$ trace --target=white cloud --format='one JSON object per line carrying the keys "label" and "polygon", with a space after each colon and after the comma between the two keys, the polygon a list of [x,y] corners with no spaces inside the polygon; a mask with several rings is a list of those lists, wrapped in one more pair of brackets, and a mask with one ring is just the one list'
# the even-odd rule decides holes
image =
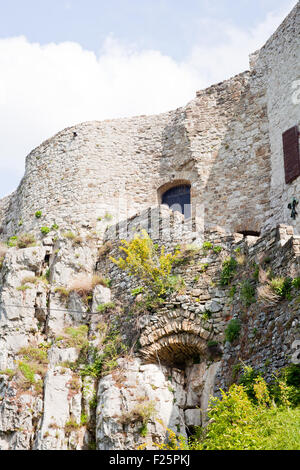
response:
{"label": "white cloud", "polygon": [[166,111],[184,105],[195,96],[196,90],[240,72],[248,68],[248,54],[261,46],[278,25],[286,12],[268,15],[264,23],[249,31],[243,31],[231,25],[218,23],[208,20],[201,20],[203,29],[209,31],[212,26],[220,28],[223,39],[217,44],[208,46],[196,45],[185,62],[179,63],[157,51],[146,50],[138,51],[122,44],[112,38],[108,38],[98,56],[75,43],[49,44],[42,46],[36,43],[29,43],[25,37],[0,39],[0,197],[11,188],[3,183],[12,172],[16,174],[15,185],[23,169],[26,154],[44,140],[63,128],[79,122],[142,114],[152,114]]}
{"label": "white cloud", "polygon": [[278,11],[268,13],[264,21],[253,28],[248,30],[243,30],[231,24],[210,19],[205,19],[199,20],[198,25],[204,36],[209,37],[211,30],[215,35],[219,33],[218,42],[214,45],[210,46],[204,45],[196,45],[191,52],[186,63],[190,66],[191,70],[202,78],[206,83],[216,83],[224,80],[247,69],[249,65],[248,56],[263,46],[295,5],[294,0],[286,6]]}

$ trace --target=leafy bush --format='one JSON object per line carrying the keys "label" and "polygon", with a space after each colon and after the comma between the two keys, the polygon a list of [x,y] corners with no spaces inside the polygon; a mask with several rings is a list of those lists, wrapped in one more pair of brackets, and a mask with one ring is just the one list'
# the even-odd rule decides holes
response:
{"label": "leafy bush", "polygon": [[232,319],[229,323],[225,331],[225,340],[231,343],[235,341],[239,336],[241,328],[241,324],[239,320],[237,319]]}
{"label": "leafy bush", "polygon": [[117,367],[117,359],[126,353],[127,348],[122,341],[121,337],[117,331],[112,328],[108,331],[104,331],[106,335],[103,341],[104,349],[100,352],[94,348],[92,362],[85,365],[80,371],[81,376],[90,376],[96,378],[102,375],[107,374]]}
{"label": "leafy bush", "polygon": [[46,235],[50,233],[51,229],[49,227],[45,226],[42,226],[40,230],[43,235]]}
{"label": "leafy bush", "polygon": [[298,278],[293,279],[292,284],[293,287],[298,290],[300,289],[300,277],[296,277]]}
{"label": "leafy bush", "polygon": [[240,297],[244,305],[247,307],[256,302],[255,293],[255,289],[254,287],[249,280],[246,280],[241,284]]}
{"label": "leafy bush", "polygon": [[258,377],[254,382],[255,403],[249,398],[243,386],[234,384],[227,393],[222,390],[222,399],[212,398],[210,406],[209,417],[212,420],[207,429],[207,433],[202,440],[193,443],[189,448],[200,450],[300,450],[300,442],[299,426],[300,422],[300,408],[290,409],[287,405],[278,407],[272,403],[266,384],[262,378]]}
{"label": "leafy bush", "polygon": [[17,245],[18,237],[16,236],[11,236],[7,241],[8,248],[9,247],[16,247]]}
{"label": "leafy bush", "polygon": [[144,292],[144,288],[143,287],[139,287],[137,288],[136,288],[131,291],[131,295],[134,297],[138,296],[138,295],[143,293]]}
{"label": "leafy bush", "polygon": [[104,304],[102,304],[98,305],[97,310],[98,312],[103,313],[104,313],[115,308],[115,303],[111,302]]}
{"label": "leafy bush", "polygon": [[210,242],[204,242],[202,246],[203,251],[207,251],[213,249],[213,244]]}
{"label": "leafy bush", "polygon": [[158,246],[154,244],[146,231],[143,231],[141,236],[136,235],[130,242],[123,240],[120,249],[126,256],[118,259],[110,258],[119,268],[129,273],[130,276],[134,276],[142,282],[143,286],[148,293],[160,297],[164,297],[172,292],[176,289],[176,283],[171,275],[172,268],[178,256],[178,252],[173,255],[165,253],[165,246],[159,250]]}
{"label": "leafy bush", "polygon": [[36,211],[35,216],[38,220],[39,219],[42,217],[42,212],[40,211]]}
{"label": "leafy bush", "polygon": [[300,405],[300,365],[292,364],[284,368],[278,373],[275,379],[270,386],[270,390],[271,394],[275,401],[280,402],[280,398],[282,394],[282,383],[285,383],[286,397],[290,404],[295,407]]}
{"label": "leafy bush", "polygon": [[236,273],[238,263],[237,262],[235,258],[231,257],[224,261],[223,265],[223,269],[222,269],[220,282],[221,286],[227,286],[230,284],[234,277]]}
{"label": "leafy bush", "polygon": [[[194,437],[190,438],[188,443],[182,436],[178,436],[172,431],[168,430],[168,443],[153,444],[163,450],[269,450],[300,450],[300,435],[299,431],[300,421],[300,407],[292,408],[286,396],[288,386],[282,381],[278,391],[277,403],[274,402],[274,397],[270,392],[270,387],[260,375],[249,367],[245,367],[244,385],[233,384],[227,393],[221,390],[221,398],[211,398],[208,411],[209,423],[205,429],[198,428]],[[291,370],[291,376],[295,378],[297,384],[299,379],[299,371]],[[239,364],[239,369],[243,366]]]}
{"label": "leafy bush", "polygon": [[279,277],[272,279],[270,282],[270,286],[273,291],[282,299],[286,299],[291,300],[291,290],[293,286],[293,282],[292,278],[284,278]]}

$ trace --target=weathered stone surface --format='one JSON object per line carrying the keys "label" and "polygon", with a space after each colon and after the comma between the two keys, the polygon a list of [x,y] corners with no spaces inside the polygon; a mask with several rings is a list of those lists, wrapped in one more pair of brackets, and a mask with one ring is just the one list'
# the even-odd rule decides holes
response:
{"label": "weathered stone surface", "polygon": [[[300,2],[260,52],[251,57],[251,70],[201,92],[185,107],[161,115],[82,124],[63,131],[34,150],[27,158],[25,176],[16,192],[0,201],[0,236],[4,243],[9,236],[31,231],[37,238],[36,246],[20,249],[1,246],[0,273],[0,449],[135,449],[142,444],[151,449],[166,438],[166,427],[186,436],[186,428],[206,424],[210,396],[229,386],[239,361],[267,374],[267,378],[292,360],[299,361],[299,307],[296,300],[277,302],[267,309],[258,301],[245,310],[241,297],[240,283],[254,274],[251,267],[266,263],[277,277],[299,277],[300,265],[299,217],[292,221],[287,205],[299,190],[299,178],[285,186],[282,147],[282,132],[300,121],[298,93],[300,33]],[[132,290],[139,287],[137,280],[120,271],[107,255],[120,256],[118,240],[131,237],[142,229],[148,229],[153,241],[171,253],[179,243],[193,254],[174,269],[174,274],[183,277],[185,287],[154,309],[136,311],[143,296],[133,299]],[[194,213],[190,220],[160,204],[164,192],[175,185],[191,184]],[[110,327],[112,336],[132,347],[128,356],[102,364],[104,369],[98,378],[101,354],[115,348],[104,335]],[[237,277],[231,281],[237,292],[219,286],[224,259],[240,254]],[[222,348],[227,322],[232,318],[241,320],[240,338]],[[111,289],[90,283],[95,273],[111,280]],[[35,370],[28,358],[33,351],[44,358]],[[99,304],[116,304],[115,309],[96,312]],[[41,225],[51,227],[49,236],[42,237]],[[71,286],[80,277],[84,282],[80,289]],[[144,423],[141,408],[151,410]],[[264,285],[260,269],[256,286]],[[202,249],[204,239],[212,246]],[[38,209],[43,216],[39,219],[34,215]],[[262,233],[259,238],[247,234]],[[28,368],[22,371],[22,360]],[[85,330],[88,336],[80,339]]]}

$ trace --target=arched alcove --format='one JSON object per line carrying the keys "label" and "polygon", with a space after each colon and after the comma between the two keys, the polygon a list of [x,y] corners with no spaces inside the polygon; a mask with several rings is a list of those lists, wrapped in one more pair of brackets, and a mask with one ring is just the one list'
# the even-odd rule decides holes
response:
{"label": "arched alcove", "polygon": [[191,184],[186,181],[179,181],[178,182],[174,182],[170,185],[172,186],[166,185],[159,190],[159,195],[161,203],[170,207],[174,211],[179,212],[184,215],[186,219],[190,218],[192,214],[191,207]]}

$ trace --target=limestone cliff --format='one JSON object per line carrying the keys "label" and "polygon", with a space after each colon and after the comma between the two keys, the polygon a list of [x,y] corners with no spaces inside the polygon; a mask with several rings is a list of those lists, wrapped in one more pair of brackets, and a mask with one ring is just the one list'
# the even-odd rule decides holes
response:
{"label": "limestone cliff", "polygon": [[[231,383],[236,366],[243,361],[257,369],[266,369],[267,375],[290,363],[299,339],[299,307],[296,300],[276,300],[272,306],[265,306],[256,294],[252,304],[245,306],[241,284],[249,279],[258,287],[263,282],[254,275],[267,261],[277,275],[295,277],[299,272],[300,241],[289,227],[282,227],[259,238],[230,235],[218,230],[206,233],[206,244],[199,240],[193,242],[193,233],[178,234],[181,218],[164,207],[144,212],[127,222],[127,228],[140,231],[151,217],[159,216],[157,237],[152,233],[153,240],[171,252],[180,243],[182,257],[174,272],[184,280],[182,290],[172,293],[161,305],[144,305],[138,290],[138,282],[121,271],[109,258],[118,255],[120,240],[112,235],[120,230],[120,226],[107,229],[105,242],[71,233],[60,232],[59,228],[27,247],[24,238],[10,239],[10,247],[2,247],[0,285],[0,449],[135,449],[143,444],[149,450],[166,439],[167,428],[187,437],[195,428],[206,424],[209,396]],[[222,270],[228,255],[237,257],[237,267],[230,286],[221,285]],[[241,331],[232,343],[224,342],[224,332],[232,318],[240,321]],[[166,220],[171,221],[165,234]]]}

